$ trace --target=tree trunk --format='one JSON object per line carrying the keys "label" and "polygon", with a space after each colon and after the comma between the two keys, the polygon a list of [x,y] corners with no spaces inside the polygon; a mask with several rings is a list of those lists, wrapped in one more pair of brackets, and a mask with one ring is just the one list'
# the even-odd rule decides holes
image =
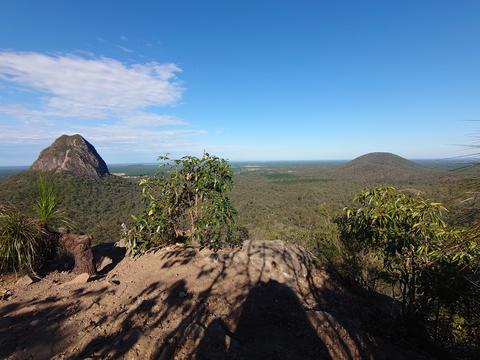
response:
{"label": "tree trunk", "polygon": [[94,261],[93,252],[91,246],[91,237],[87,235],[81,235],[70,233],[64,231],[60,231],[59,242],[62,247],[69,253],[74,257],[74,261],[75,263],[74,267],[73,272],[77,274],[87,273],[90,275],[96,275],[96,269]]}

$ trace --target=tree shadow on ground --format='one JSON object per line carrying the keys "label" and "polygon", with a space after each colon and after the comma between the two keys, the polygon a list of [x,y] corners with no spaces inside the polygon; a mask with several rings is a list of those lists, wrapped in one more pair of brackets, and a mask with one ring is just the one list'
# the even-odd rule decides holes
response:
{"label": "tree shadow on ground", "polygon": [[95,245],[92,249],[96,263],[100,263],[103,258],[108,258],[111,262],[98,271],[98,275],[102,276],[107,274],[116,267],[125,256],[126,254],[126,248],[117,246],[112,242],[110,243],[104,243]]}
{"label": "tree shadow on ground", "polygon": [[[14,354],[18,355],[17,351],[21,351],[23,346],[27,347],[31,350],[35,350],[40,358],[48,358],[51,354],[50,350],[45,348],[45,337],[48,337],[52,343],[57,343],[61,341],[64,335],[59,330],[59,325],[62,321],[61,317],[70,315],[74,310],[63,304],[58,304],[56,298],[50,298],[40,301],[33,301],[26,303],[17,303],[9,304],[3,307],[0,312],[0,358],[4,359]],[[15,317],[9,315],[20,308],[26,308],[23,312]],[[41,310],[35,309],[39,304],[48,305]],[[47,323],[42,320],[47,318],[54,320]]]}
{"label": "tree shadow on ground", "polygon": [[64,328],[63,324],[69,318],[85,310],[80,304],[80,299],[86,297],[90,299],[92,304],[96,302],[109,291],[105,286],[96,290],[88,291],[81,289],[72,290],[71,295],[77,300],[70,302],[66,302],[58,296],[50,296],[43,299],[34,299],[23,302],[13,302],[0,307],[0,358],[4,359],[11,356],[15,359],[29,358],[42,359],[48,359],[63,349],[64,341],[71,335],[73,330]]}
{"label": "tree shadow on ground", "polygon": [[[27,303],[10,303],[0,308],[0,357],[19,356],[23,348],[27,349],[26,354],[46,354],[50,356],[34,356],[40,359],[64,352],[62,356],[67,359],[100,358],[205,359],[347,359],[373,358],[375,353],[366,328],[358,320],[358,312],[366,309],[356,305],[357,300],[326,274],[315,270],[313,258],[304,250],[275,241],[269,242],[245,242],[243,249],[230,249],[220,253],[217,258],[185,246],[176,246],[153,255],[161,272],[188,264],[197,266],[194,274],[186,274],[164,284],[161,278],[149,280],[143,289],[131,294],[127,302],[119,303],[107,312],[86,314],[99,314],[98,318],[92,318],[89,325],[66,321],[73,315],[86,311],[103,297],[101,292],[110,291],[101,287],[100,280],[95,291],[74,290],[71,299],[45,299],[43,308],[29,309],[37,300]],[[92,296],[87,302],[79,302],[78,298]],[[31,332],[43,335],[30,338]],[[82,339],[86,328],[88,336]]]}

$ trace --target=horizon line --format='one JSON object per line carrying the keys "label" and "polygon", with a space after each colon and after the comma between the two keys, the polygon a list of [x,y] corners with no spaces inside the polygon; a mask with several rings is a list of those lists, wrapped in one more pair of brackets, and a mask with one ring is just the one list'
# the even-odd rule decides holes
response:
{"label": "horizon line", "polygon": [[[288,159],[276,160],[267,159],[259,160],[237,160],[225,159],[229,162],[234,163],[269,163],[292,162],[330,162],[334,161],[339,162],[344,162],[351,161],[357,158],[356,156],[355,158],[343,159],[294,159],[286,160]],[[439,161],[460,162],[464,162],[467,160],[472,160],[471,157],[465,156],[467,157],[437,158],[404,158],[411,161]],[[155,162],[147,161],[143,162],[106,162],[107,166],[124,165],[155,165],[161,162]],[[0,165],[0,168],[13,167],[29,167],[33,164],[24,164],[18,165]]]}

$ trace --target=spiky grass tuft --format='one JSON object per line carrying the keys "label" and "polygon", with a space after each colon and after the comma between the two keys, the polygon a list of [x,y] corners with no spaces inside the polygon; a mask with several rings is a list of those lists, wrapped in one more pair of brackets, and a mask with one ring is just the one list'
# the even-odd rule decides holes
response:
{"label": "spiky grass tuft", "polygon": [[30,272],[35,274],[43,264],[45,255],[49,248],[48,234],[45,228],[37,221],[24,215],[16,208],[10,205],[2,205],[0,208],[0,273],[7,272]]}
{"label": "spiky grass tuft", "polygon": [[73,222],[67,217],[63,211],[58,209],[58,202],[59,202],[56,189],[52,180],[44,174],[41,174],[38,179],[38,188],[39,194],[38,199],[35,205],[35,211],[38,219],[45,225],[49,227],[54,227],[63,226],[71,229],[74,228]]}

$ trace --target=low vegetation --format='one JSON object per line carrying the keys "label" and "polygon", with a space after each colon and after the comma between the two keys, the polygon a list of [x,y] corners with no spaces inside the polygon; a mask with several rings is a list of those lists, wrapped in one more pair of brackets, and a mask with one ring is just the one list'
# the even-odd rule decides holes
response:
{"label": "low vegetation", "polygon": [[[14,206],[10,204],[0,206],[0,273],[10,272],[35,274],[46,266],[47,260],[51,260],[61,248],[76,257],[75,262],[75,269],[88,268],[88,274],[94,274],[95,270],[89,236],[80,236],[68,233],[73,224],[58,207],[58,197],[54,185],[47,174],[41,173],[38,179],[38,198],[33,208],[35,216],[28,216]],[[85,260],[90,255],[89,261]]]}
{"label": "low vegetation", "polygon": [[49,248],[51,248],[47,231],[39,221],[24,215],[24,214],[12,205],[2,205],[0,208],[0,273],[11,272],[27,272],[36,273],[43,264]]}
{"label": "low vegetation", "polygon": [[[114,176],[107,176],[97,179],[82,177],[76,177],[69,174],[57,173],[48,173],[49,186],[54,186],[59,209],[61,217],[71,219],[75,232],[92,235],[94,243],[117,241],[121,235],[121,223],[129,225],[131,221],[131,214],[137,214],[144,208],[140,197],[141,191],[137,179],[125,179]],[[2,181],[0,188],[0,203],[10,203],[14,205],[26,215],[33,217],[38,217],[38,201],[40,193],[39,183],[42,173],[28,171],[16,175]],[[54,225],[62,225],[58,218],[54,221]]]}
{"label": "low vegetation", "polygon": [[354,198],[356,206],[344,209],[344,215],[339,222],[341,226],[341,236],[345,251],[345,264],[346,274],[370,290],[387,292],[391,297],[400,301],[403,317],[408,327],[425,327],[432,341],[438,344],[446,345],[471,354],[477,351],[480,338],[480,268],[480,243],[477,229],[454,228],[446,224],[445,218],[446,208],[440,204],[428,201],[417,195],[401,194],[393,187],[381,187],[362,192]]}
{"label": "low vegetation", "polygon": [[324,264],[338,264],[342,257],[342,248],[340,238],[339,226],[336,222],[337,213],[331,208],[324,204],[314,209],[308,213],[302,213],[302,224],[298,227],[291,227],[275,234],[275,239],[279,239],[286,242],[294,243],[303,247],[312,253]]}
{"label": "low vegetation", "polygon": [[[411,169],[403,170],[404,176],[399,178],[379,181],[370,181],[368,176],[362,170],[354,176],[350,173],[344,176],[338,173],[336,164],[307,164],[302,165],[288,164],[264,164],[253,171],[245,171],[246,168],[237,166],[233,168],[234,186],[229,196],[233,205],[238,211],[238,225],[248,230],[250,238],[258,240],[286,238],[286,234],[294,233],[301,230],[317,218],[321,206],[328,208],[329,218],[333,218],[344,207],[350,205],[352,196],[366,187],[385,184],[395,186],[399,189],[410,189],[446,204],[452,210],[447,216],[447,222],[471,226],[478,222],[480,202],[471,200],[464,201],[466,192],[470,192],[472,180],[462,172],[440,171],[434,175],[410,176]],[[115,172],[127,172],[132,178],[111,176],[95,179],[77,177],[67,174],[50,174],[49,178],[55,186],[60,206],[66,216],[74,221],[76,232],[92,235],[93,243],[110,242],[122,237],[122,222],[129,228],[132,222],[131,214],[141,214],[145,205],[141,197],[140,174],[155,173],[153,166],[138,166],[114,167]],[[39,194],[38,183],[39,173],[23,172],[2,181],[0,187],[0,203],[12,203],[27,215],[36,216],[34,209]]]}
{"label": "low vegetation", "polygon": [[61,224],[69,226],[71,223],[58,208],[58,199],[53,182],[49,180],[46,174],[41,174],[38,179],[38,198],[33,208],[35,217],[31,217],[26,215],[13,205],[9,204],[0,206],[0,273],[13,271],[17,273],[20,272],[26,272],[35,273],[44,266],[46,259],[51,256],[55,251],[56,246],[54,238],[50,231],[51,227]]}
{"label": "low vegetation", "polygon": [[159,172],[155,176],[144,178],[140,181],[143,197],[146,203],[145,211],[140,216],[134,216],[134,222],[132,226],[126,233],[130,250],[134,255],[153,248],[157,248],[175,242],[196,243],[216,251],[226,245],[233,245],[238,244],[238,239],[234,235],[236,212],[230,202],[228,195],[233,186],[233,175],[229,164],[224,160],[206,153],[200,158],[189,156],[176,160],[172,160],[166,156],[159,159],[163,161]]}

